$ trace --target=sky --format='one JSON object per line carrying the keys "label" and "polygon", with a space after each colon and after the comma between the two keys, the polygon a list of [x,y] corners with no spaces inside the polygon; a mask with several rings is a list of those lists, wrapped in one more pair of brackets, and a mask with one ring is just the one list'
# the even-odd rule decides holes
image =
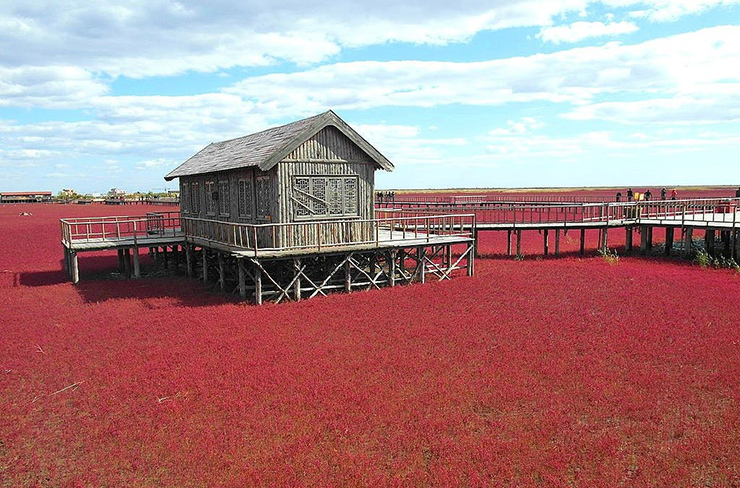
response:
{"label": "sky", "polygon": [[332,109],[396,165],[394,173],[377,172],[377,188],[740,185],[740,0],[444,0],[306,1],[220,0],[207,1],[127,0],[4,0],[0,4],[0,191],[55,191],[70,187],[82,193],[104,192],[114,187],[130,191],[163,191],[177,186],[162,177],[209,143],[234,138]]}

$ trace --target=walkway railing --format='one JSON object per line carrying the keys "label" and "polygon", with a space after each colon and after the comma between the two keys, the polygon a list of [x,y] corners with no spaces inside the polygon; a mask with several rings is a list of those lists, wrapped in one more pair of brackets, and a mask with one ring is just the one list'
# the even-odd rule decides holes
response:
{"label": "walkway railing", "polygon": [[419,239],[429,242],[437,236],[452,236],[473,237],[475,226],[475,214],[440,214],[419,216],[388,216],[376,219],[352,219],[260,224],[244,224],[186,217],[182,219],[184,233],[187,239],[199,239],[222,244],[234,249],[248,249],[257,253],[261,251],[280,251],[313,249],[323,251],[346,246],[371,245],[379,246],[396,242],[400,239]]}
{"label": "walkway railing", "polygon": [[174,236],[180,235],[181,220],[179,212],[152,212],[142,216],[117,216],[103,217],[69,218],[60,220],[62,240],[68,247],[74,243],[97,242],[132,239],[135,243],[144,238]]}

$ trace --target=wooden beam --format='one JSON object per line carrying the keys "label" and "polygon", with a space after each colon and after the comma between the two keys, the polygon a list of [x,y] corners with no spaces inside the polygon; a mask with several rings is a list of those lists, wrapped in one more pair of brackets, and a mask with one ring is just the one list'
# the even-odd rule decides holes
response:
{"label": "wooden beam", "polygon": [[648,238],[649,238],[648,234],[649,230],[648,226],[643,225],[640,228],[641,237],[640,252],[644,254],[648,251]]}
{"label": "wooden beam", "polygon": [[[467,268],[467,275],[471,278],[474,274],[475,249],[475,241],[474,243],[469,244],[467,253],[468,257]],[[473,246],[472,250],[470,246]]]}
{"label": "wooden beam", "polygon": [[560,252],[560,229],[555,229],[555,256],[559,256]]}
{"label": "wooden beam", "polygon": [[130,250],[131,249],[127,248],[124,251],[124,265],[125,275],[127,278],[131,278],[131,255]]}
{"label": "wooden beam", "polygon": [[507,256],[510,256],[512,251],[512,230],[508,229],[510,230],[507,230]]}
{"label": "wooden beam", "polygon": [[603,230],[602,237],[603,237],[602,246],[602,250],[604,250],[604,251],[608,250],[608,226],[605,226]]}
{"label": "wooden beam", "polygon": [[548,255],[549,253],[549,230],[544,228],[543,233],[543,237],[544,255]]}
{"label": "wooden beam", "polygon": [[420,267],[420,282],[425,284],[425,275],[426,267],[424,261],[425,252],[425,248],[426,247],[422,246],[417,248],[417,253],[418,263],[417,263]]}
{"label": "wooden beam", "polygon": [[580,255],[585,255],[585,229],[583,228],[581,229],[580,230]]}
{"label": "wooden beam", "polygon": [[121,273],[125,271],[124,257],[124,251],[123,249],[119,249],[117,250],[118,260],[118,269],[119,273]]}
{"label": "wooden beam", "polygon": [[626,252],[631,252],[633,249],[633,227],[629,226],[628,225],[625,229],[625,248]]}
{"label": "wooden beam", "polygon": [[[351,268],[352,264],[350,260],[351,259],[347,259],[344,264],[344,290],[346,293],[350,293],[352,284],[351,275]],[[374,267],[371,266],[371,274]]]}
{"label": "wooden beam", "polygon": [[389,265],[389,281],[391,287],[395,287],[396,281],[396,260],[397,252],[394,250],[390,250],[388,255]]}

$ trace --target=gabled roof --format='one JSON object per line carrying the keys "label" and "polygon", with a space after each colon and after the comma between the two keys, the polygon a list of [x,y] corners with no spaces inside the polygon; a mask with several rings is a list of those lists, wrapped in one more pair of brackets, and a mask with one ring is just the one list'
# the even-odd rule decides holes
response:
{"label": "gabled roof", "polygon": [[210,144],[165,176],[165,180],[169,181],[177,177],[222,171],[246,167],[257,167],[266,172],[311,137],[327,126],[334,126],[367,154],[379,168],[392,172],[395,166],[331,110],[321,114],[284,125],[234,139]]}

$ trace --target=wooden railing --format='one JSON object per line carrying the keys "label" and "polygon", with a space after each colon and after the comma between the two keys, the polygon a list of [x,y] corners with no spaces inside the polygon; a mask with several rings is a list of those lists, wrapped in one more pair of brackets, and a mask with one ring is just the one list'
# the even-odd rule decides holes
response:
{"label": "wooden railing", "polygon": [[419,239],[429,242],[436,236],[456,236],[473,237],[475,227],[475,214],[442,214],[438,215],[408,216],[390,216],[369,220],[357,219],[314,221],[288,223],[250,224],[231,223],[213,220],[187,217],[182,218],[183,230],[187,240],[205,240],[221,244],[234,249],[248,249],[257,253],[261,251],[280,251],[314,249],[321,251],[347,246],[370,245],[378,246],[403,239]]}
{"label": "wooden railing", "polygon": [[545,204],[529,204],[485,202],[477,204],[426,204],[422,207],[416,206],[397,205],[392,208],[376,209],[376,213],[399,217],[423,214],[447,214],[457,211],[475,214],[477,224],[499,224],[503,225],[565,223],[638,223],[642,220],[672,220],[718,222],[736,222],[736,208],[740,205],[740,199],[702,199],[630,202],[584,203],[562,204],[553,203]]}
{"label": "wooden railing", "polygon": [[62,241],[68,246],[74,243],[121,240],[126,239],[133,239],[134,243],[145,237],[163,236],[173,236],[180,235],[181,220],[179,212],[152,212],[142,216],[119,216],[60,219]]}

